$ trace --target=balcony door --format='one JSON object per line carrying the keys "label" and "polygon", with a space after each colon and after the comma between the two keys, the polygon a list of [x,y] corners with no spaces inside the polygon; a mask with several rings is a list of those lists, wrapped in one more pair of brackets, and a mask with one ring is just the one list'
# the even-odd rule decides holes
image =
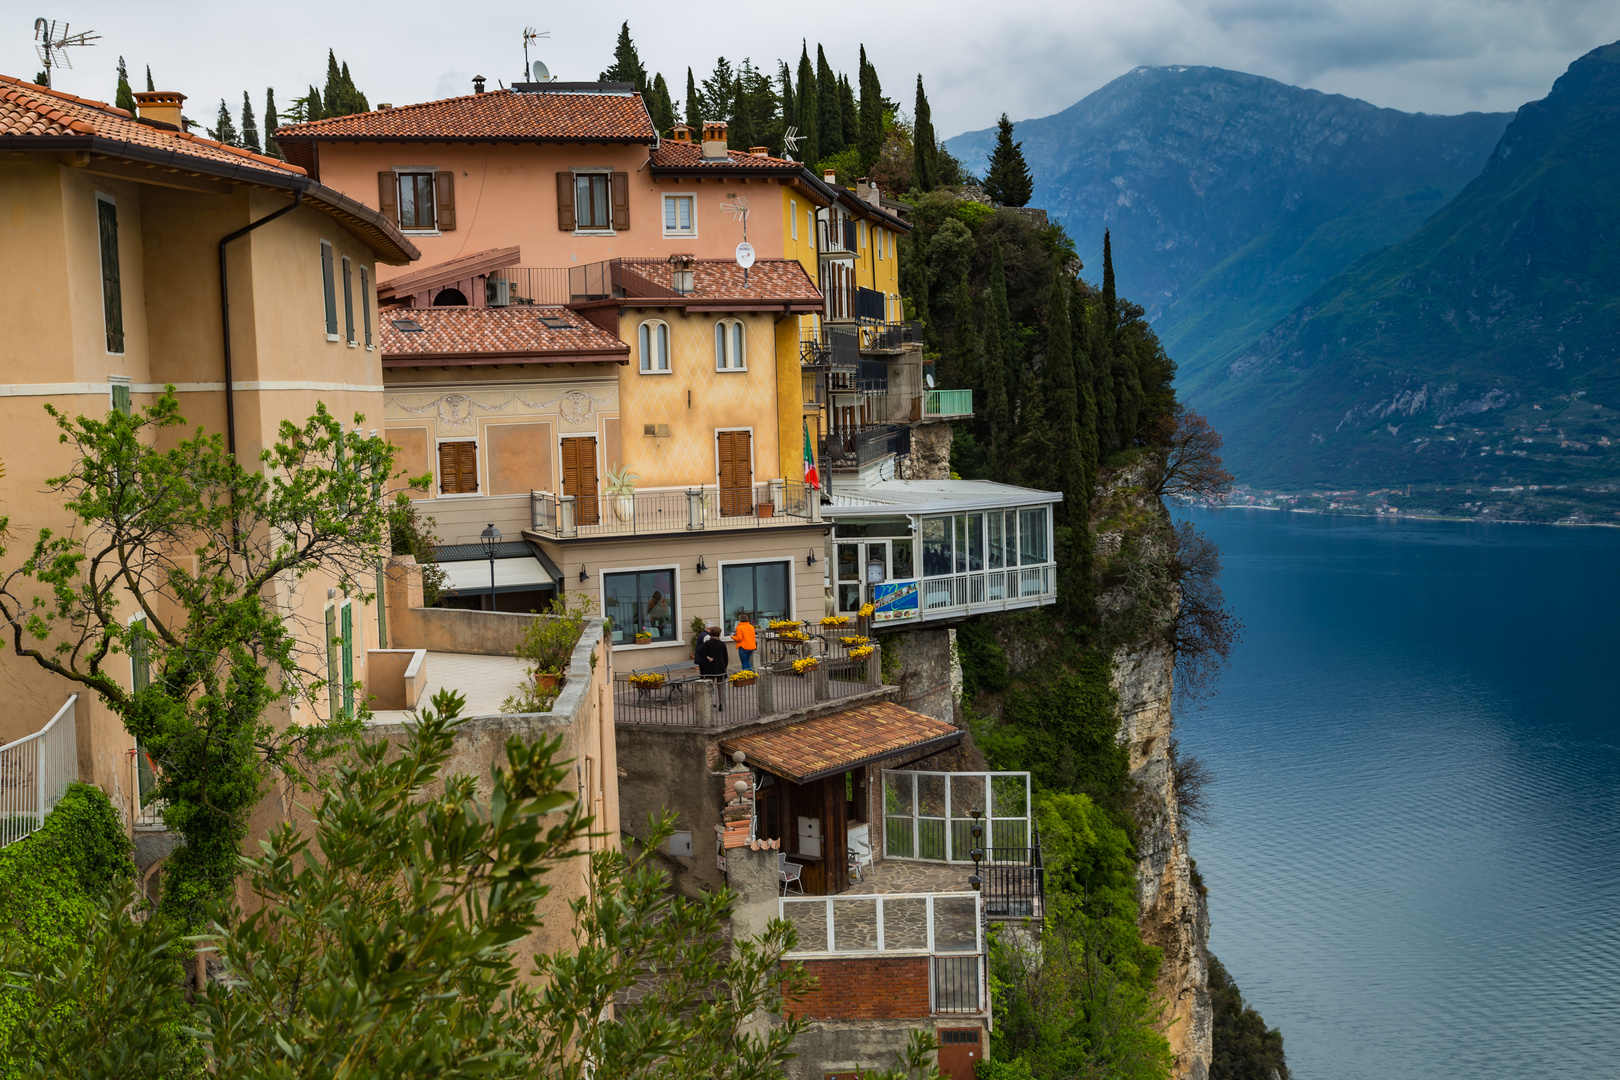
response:
{"label": "balcony door", "polygon": [[596,439],[592,437],[571,437],[561,439],[563,494],[575,498],[575,526],[598,525],[598,489]]}
{"label": "balcony door", "polygon": [[749,516],[754,513],[752,497],[751,433],[747,431],[722,431],[717,434],[718,482],[720,502],[721,517]]}

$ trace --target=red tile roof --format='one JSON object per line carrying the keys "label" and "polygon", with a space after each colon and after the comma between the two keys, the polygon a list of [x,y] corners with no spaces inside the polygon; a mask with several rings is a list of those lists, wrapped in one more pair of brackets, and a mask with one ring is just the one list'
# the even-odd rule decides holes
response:
{"label": "red tile roof", "polygon": [[[465,366],[501,363],[628,362],[629,347],[619,339],[567,308],[525,307],[496,308],[450,307],[428,308],[383,308],[379,313],[379,340],[385,367],[407,367],[429,362]],[[418,332],[398,329],[395,322],[411,322],[423,328]],[[564,328],[549,328],[541,319],[561,320],[569,324]]]}
{"label": "red tile roof", "polygon": [[274,136],[279,144],[312,140],[371,141],[489,141],[656,142],[657,133],[639,95],[618,93],[524,92],[501,90],[280,127]]}
{"label": "red tile roof", "polygon": [[736,304],[780,307],[784,304],[820,305],[824,298],[798,261],[780,259],[758,260],[748,272],[746,288],[744,284],[744,271],[732,260],[695,260],[692,292],[675,294],[672,264],[662,259],[611,260],[613,286],[624,294],[624,299],[610,302],[703,309],[706,305]]}
{"label": "red tile roof", "polygon": [[665,141],[651,154],[651,164],[657,171],[724,170],[748,169],[764,172],[795,173],[804,168],[801,163],[786,159],[754,155],[745,151],[728,150],[728,159],[711,161],[703,158],[701,144]]}
{"label": "red tile roof", "polygon": [[721,740],[720,747],[726,754],[741,750],[745,755],[745,762],[798,784],[912,751],[943,749],[961,740],[965,731],[891,702],[874,702],[766,731]]}
{"label": "red tile roof", "polygon": [[360,202],[310,179],[303,168],[259,153],[132,117],[127,111],[102,102],[75,97],[10,76],[0,75],[0,151],[73,151],[114,159],[153,169],[157,179],[167,170],[257,185],[287,192],[301,192],[306,203],[334,218],[372,247],[381,261],[398,265],[417,258],[420,252],[392,223]]}

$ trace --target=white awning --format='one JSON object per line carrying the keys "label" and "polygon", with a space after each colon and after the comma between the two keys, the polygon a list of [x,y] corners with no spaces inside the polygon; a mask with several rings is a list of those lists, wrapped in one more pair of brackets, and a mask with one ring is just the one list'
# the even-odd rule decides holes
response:
{"label": "white awning", "polygon": [[[531,556],[512,558],[499,558],[494,561],[494,580],[496,594],[554,588],[557,580],[538,559]],[[462,595],[488,595],[491,584],[491,562],[484,560],[437,563],[447,575],[447,590]]]}

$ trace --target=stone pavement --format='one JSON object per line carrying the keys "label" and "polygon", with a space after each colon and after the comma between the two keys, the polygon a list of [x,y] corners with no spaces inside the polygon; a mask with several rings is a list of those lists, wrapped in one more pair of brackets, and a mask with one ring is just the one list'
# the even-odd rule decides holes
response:
{"label": "stone pavement", "polygon": [[[525,675],[525,665],[514,657],[441,652],[428,652],[426,658],[427,688],[418,707],[428,707],[433,695],[442,688],[458,691],[466,697],[466,704],[462,712],[463,717],[498,714],[502,700],[517,693]],[[375,723],[396,723],[415,720],[415,713],[407,710],[379,710],[374,715]]]}

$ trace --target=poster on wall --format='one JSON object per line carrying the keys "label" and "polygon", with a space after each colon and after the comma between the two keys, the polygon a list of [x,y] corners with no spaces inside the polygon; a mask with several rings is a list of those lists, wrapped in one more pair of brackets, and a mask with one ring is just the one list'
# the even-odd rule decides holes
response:
{"label": "poster on wall", "polygon": [[883,622],[914,618],[919,616],[918,581],[895,581],[874,585],[872,594],[874,607],[873,622]]}

